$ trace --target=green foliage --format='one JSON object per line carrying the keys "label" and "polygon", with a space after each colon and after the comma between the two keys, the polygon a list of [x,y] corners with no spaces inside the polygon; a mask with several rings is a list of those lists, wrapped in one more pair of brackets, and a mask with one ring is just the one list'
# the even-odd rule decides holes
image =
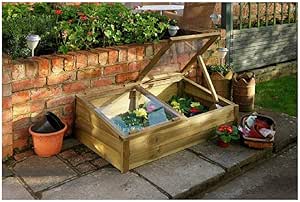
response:
{"label": "green foliage", "polygon": [[120,3],[95,5],[96,4],[83,4],[78,7],[66,5],[54,8],[52,3],[36,3],[32,6],[20,3],[15,5],[7,4],[3,6],[3,50],[14,58],[21,57],[25,57],[30,55],[30,51],[26,43],[26,36],[29,34],[38,34],[42,38],[36,50],[37,55],[47,53],[52,53],[56,51],[63,53],[70,51],[117,45],[133,43],[140,43],[156,41],[163,37],[168,27],[168,19],[156,13],[134,13],[129,9]]}
{"label": "green foliage", "polygon": [[209,74],[212,74],[214,72],[218,72],[224,76],[231,70],[233,69],[228,65],[209,65],[207,69]]}
{"label": "green foliage", "polygon": [[36,52],[41,54],[51,52],[56,48],[56,34],[52,28],[53,28],[55,24],[55,20],[54,16],[49,15],[51,8],[48,4],[44,3],[36,3],[33,8],[32,8],[27,5],[21,4],[13,5],[7,4],[3,6],[3,10],[2,29],[3,33],[2,37],[3,41],[3,51],[9,54],[14,58],[30,56],[31,50],[27,47],[26,40],[26,36],[30,34],[36,34],[40,35],[41,39],[40,43],[37,48]]}
{"label": "green foliage", "polygon": [[168,102],[175,110],[179,112],[184,114],[185,116],[189,117],[197,114],[202,113],[207,111],[207,108],[203,105],[200,104],[200,102],[196,102],[192,99],[194,98],[186,97],[180,97],[175,95],[171,97],[171,98]]}
{"label": "green foliage", "polygon": [[236,126],[228,125],[222,125],[217,128],[216,133],[221,140],[225,143],[228,143],[232,141],[230,140],[239,140],[240,138],[237,127]]}
{"label": "green foliage", "polygon": [[280,78],[274,79],[269,81],[258,83],[255,88],[256,93],[255,96],[255,105],[270,109],[279,112],[286,113],[292,116],[297,116],[297,79],[296,74],[292,76],[287,76]]}

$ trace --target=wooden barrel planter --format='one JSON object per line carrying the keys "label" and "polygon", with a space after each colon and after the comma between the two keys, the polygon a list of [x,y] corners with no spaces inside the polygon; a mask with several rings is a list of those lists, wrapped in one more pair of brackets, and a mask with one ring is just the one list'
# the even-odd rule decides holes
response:
{"label": "wooden barrel planter", "polygon": [[[218,72],[214,72],[210,74],[210,77],[214,87],[218,95],[219,95],[229,100],[231,100],[232,90],[231,91],[232,82],[232,78],[233,74],[232,71],[230,71],[224,76]],[[207,89],[207,85],[205,82],[204,85]]]}
{"label": "wooden barrel planter", "polygon": [[233,80],[233,102],[239,105],[239,111],[246,112],[252,111],[254,110],[255,92],[255,77],[254,73],[250,72],[252,73],[247,72],[249,73],[235,74],[234,73]]}

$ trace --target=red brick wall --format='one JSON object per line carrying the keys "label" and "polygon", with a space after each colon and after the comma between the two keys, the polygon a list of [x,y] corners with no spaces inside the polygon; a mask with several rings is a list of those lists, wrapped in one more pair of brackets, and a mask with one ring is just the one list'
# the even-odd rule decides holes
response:
{"label": "red brick wall", "polygon": [[[30,136],[28,132],[29,126],[41,118],[46,111],[52,111],[70,126],[67,135],[71,135],[74,118],[74,104],[75,94],[85,92],[97,88],[104,88],[109,85],[116,85],[122,83],[130,82],[137,78],[140,72],[148,63],[153,56],[163,45],[163,43],[136,45],[120,46],[108,48],[98,48],[88,51],[84,51],[70,52],[65,55],[48,55],[12,61],[8,59],[4,55],[2,68],[3,74],[3,87],[2,102],[3,110],[2,114],[3,120],[2,144],[3,152],[3,157],[12,155],[14,149],[23,149],[28,148],[31,144]],[[194,55],[195,51],[189,46],[181,42],[165,54],[156,67],[162,70],[166,68],[182,68],[189,60]],[[204,55],[207,59],[208,63],[216,63],[217,61],[212,51],[207,51]],[[188,76],[195,81],[201,82],[202,80],[193,69]],[[211,48],[212,50],[216,48],[216,43]],[[195,42],[191,44],[199,48]],[[225,43],[221,41],[220,45]]]}

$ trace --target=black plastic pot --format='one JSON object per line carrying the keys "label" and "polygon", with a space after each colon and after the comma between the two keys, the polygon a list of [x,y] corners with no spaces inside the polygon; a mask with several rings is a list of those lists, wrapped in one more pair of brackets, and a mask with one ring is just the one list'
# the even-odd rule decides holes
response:
{"label": "black plastic pot", "polygon": [[41,122],[37,122],[39,123],[33,125],[31,129],[33,132],[40,133],[49,133],[56,132],[64,128],[65,125],[62,122],[55,114],[49,111],[47,113],[46,111],[45,117]]}

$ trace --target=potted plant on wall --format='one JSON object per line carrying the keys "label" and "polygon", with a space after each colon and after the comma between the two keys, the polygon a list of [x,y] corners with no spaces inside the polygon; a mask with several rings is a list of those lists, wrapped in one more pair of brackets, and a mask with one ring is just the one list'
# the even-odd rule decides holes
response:
{"label": "potted plant on wall", "polygon": [[231,140],[239,140],[240,138],[239,136],[237,127],[233,125],[231,125],[225,124],[220,126],[216,129],[216,133],[218,137],[218,143],[217,141],[218,146],[225,148],[229,146],[229,142],[231,142]]}
{"label": "potted plant on wall", "polygon": [[174,36],[176,35],[178,30],[180,29],[177,25],[177,21],[174,19],[170,20],[169,23],[168,32],[170,36]]}

